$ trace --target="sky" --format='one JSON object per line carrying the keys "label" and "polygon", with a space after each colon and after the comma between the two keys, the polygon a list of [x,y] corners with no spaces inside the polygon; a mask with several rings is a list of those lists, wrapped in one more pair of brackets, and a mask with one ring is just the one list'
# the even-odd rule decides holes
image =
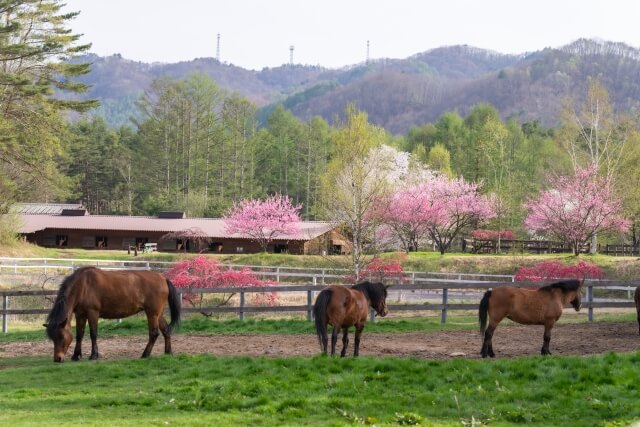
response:
{"label": "sky", "polygon": [[68,24],[74,34],[82,34],[81,43],[92,43],[92,52],[102,56],[121,54],[124,58],[138,61],[171,63],[205,57],[216,57],[217,35],[220,34],[220,61],[245,68],[258,70],[290,63],[290,46],[294,46],[293,63],[338,68],[363,62],[367,56],[367,40],[370,59],[403,58],[438,47],[464,44],[508,54],[516,54],[540,50],[546,47],[559,47],[581,38],[591,38],[624,43],[640,49],[640,2],[633,0],[540,0],[534,1],[500,0],[237,0],[64,0],[66,11],[79,11],[80,15]]}

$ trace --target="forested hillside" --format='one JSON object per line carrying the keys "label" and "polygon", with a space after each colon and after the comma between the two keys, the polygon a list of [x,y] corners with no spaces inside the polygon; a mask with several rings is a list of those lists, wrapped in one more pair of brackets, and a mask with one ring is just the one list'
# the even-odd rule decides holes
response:
{"label": "forested hillside", "polygon": [[[624,202],[624,213],[634,224],[627,238],[637,244],[636,219],[640,217],[640,115],[640,52],[625,45],[583,40],[561,49],[547,49],[527,55],[511,56],[465,46],[435,49],[403,60],[381,60],[337,70],[297,65],[252,71],[206,58],[175,64],[144,64],[119,57],[80,56],[89,46],[75,46],[76,36],[48,39],[51,34],[63,33],[64,18],[51,23],[57,1],[48,1],[29,15],[46,31],[42,35],[23,31],[20,25],[7,27],[16,34],[0,39],[0,63],[8,72],[0,77],[0,214],[13,202],[81,202],[94,214],[152,215],[162,210],[182,210],[192,217],[220,217],[236,201],[283,193],[302,206],[301,214],[304,219],[328,219],[340,199],[345,210],[362,205],[352,190],[379,187],[378,197],[434,176],[463,179],[492,200],[496,214],[487,226],[525,236],[526,202],[546,188],[552,176],[571,175],[579,168],[595,164]],[[34,55],[35,69],[3,51]],[[5,16],[6,22],[21,22],[26,15],[17,13]],[[33,54],[30,43],[39,46],[41,53]],[[368,175],[377,177],[368,182],[361,177]],[[369,197],[367,204],[375,205],[378,200]],[[48,61],[61,56],[66,62]]]}
{"label": "forested hillside", "polygon": [[175,64],[147,64],[127,60],[117,55],[105,58],[90,56],[80,59],[92,62],[92,71],[80,80],[92,87],[86,96],[98,98],[103,103],[98,113],[111,125],[120,126],[139,114],[134,102],[149,88],[153,80],[161,76],[182,79],[193,73],[201,73],[211,78],[220,88],[241,94],[263,110],[258,116],[262,123],[277,103],[281,103],[298,117],[307,120],[318,115],[330,122],[343,113],[347,102],[352,102],[368,113],[371,121],[395,134],[406,133],[411,127],[434,121],[445,112],[454,111],[466,116],[477,103],[487,103],[495,106],[503,119],[514,118],[521,122],[536,120],[549,127],[558,126],[560,106],[568,98],[583,99],[590,80],[597,77],[608,90],[614,107],[621,111],[640,112],[640,52],[623,44],[585,40],[580,40],[560,49],[549,49],[522,55],[506,55],[467,46],[457,46],[438,48],[403,59],[384,59],[336,70],[301,65],[266,68],[259,71],[247,70],[209,58],[202,58]]}

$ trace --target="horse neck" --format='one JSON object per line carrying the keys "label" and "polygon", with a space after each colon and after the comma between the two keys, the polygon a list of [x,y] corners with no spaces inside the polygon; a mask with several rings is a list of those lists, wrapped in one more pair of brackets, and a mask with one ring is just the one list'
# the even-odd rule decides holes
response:
{"label": "horse neck", "polygon": [[369,293],[369,291],[367,287],[360,287],[362,288],[357,288],[355,289],[362,293],[367,301],[369,306],[373,306],[373,302]]}

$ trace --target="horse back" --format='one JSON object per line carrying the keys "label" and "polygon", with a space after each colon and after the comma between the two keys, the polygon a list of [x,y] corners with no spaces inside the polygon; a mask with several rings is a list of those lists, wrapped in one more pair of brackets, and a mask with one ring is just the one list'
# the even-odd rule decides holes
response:
{"label": "horse back", "polygon": [[331,300],[327,308],[327,313],[328,323],[338,327],[345,326],[351,326],[365,322],[368,314],[368,301],[362,292],[341,286],[333,285],[329,287],[332,293]]}
{"label": "horse back", "polygon": [[557,297],[558,293],[554,291],[550,292],[546,291],[541,292],[537,290],[524,289],[511,286],[501,286],[493,289],[490,302],[489,311],[489,316],[502,318],[506,317],[516,322],[523,324],[544,324],[552,320],[555,322],[560,316],[563,308],[562,299]]}
{"label": "horse back", "polygon": [[70,291],[74,293],[77,312],[97,311],[102,318],[119,318],[128,316],[144,310],[162,310],[168,299],[169,291],[166,280],[161,274],[149,271],[116,270],[110,271],[89,267],[78,276],[77,283]]}

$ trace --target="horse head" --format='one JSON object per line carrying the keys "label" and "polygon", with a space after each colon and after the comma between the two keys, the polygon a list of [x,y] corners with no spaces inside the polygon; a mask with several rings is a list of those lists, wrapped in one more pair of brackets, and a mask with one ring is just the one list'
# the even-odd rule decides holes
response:
{"label": "horse head", "polygon": [[371,304],[374,309],[379,316],[384,317],[388,314],[387,304],[386,306],[387,291],[388,287],[381,283],[372,283],[370,287],[369,294],[371,300]]}
{"label": "horse head", "polygon": [[54,349],[53,358],[54,362],[63,362],[66,353],[73,339],[73,336],[70,330],[70,323],[66,317],[62,322],[51,322],[43,325],[47,330],[47,334],[54,344]]}
{"label": "horse head", "polygon": [[574,298],[570,300],[570,303],[575,310],[576,311],[580,311],[581,307],[582,285],[583,287],[584,279],[581,279],[577,288],[574,292]]}

